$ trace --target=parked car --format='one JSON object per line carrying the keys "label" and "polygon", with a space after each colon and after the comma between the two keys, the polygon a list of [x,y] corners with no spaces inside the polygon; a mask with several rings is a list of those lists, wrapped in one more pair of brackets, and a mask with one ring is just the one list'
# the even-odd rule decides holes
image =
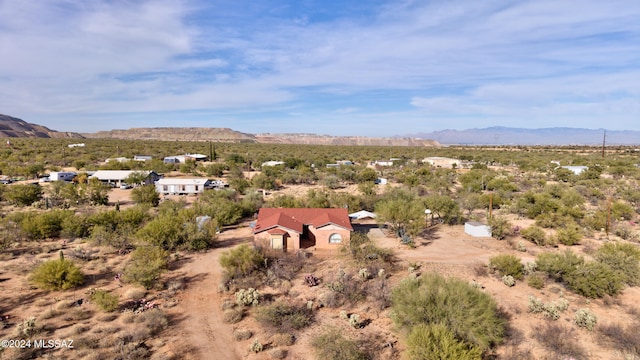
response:
{"label": "parked car", "polygon": [[120,186],[120,189],[131,189],[132,187],[131,185],[124,183],[123,182]]}
{"label": "parked car", "polygon": [[12,180],[10,179],[0,179],[0,184],[5,184],[3,185],[11,184],[12,182]]}

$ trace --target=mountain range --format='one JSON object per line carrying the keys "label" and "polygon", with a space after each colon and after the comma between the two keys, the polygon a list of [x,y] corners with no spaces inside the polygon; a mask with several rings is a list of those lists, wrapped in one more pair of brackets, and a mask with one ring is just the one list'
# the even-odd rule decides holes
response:
{"label": "mountain range", "polygon": [[253,143],[298,144],[333,145],[405,146],[417,146],[436,147],[443,145],[583,145],[598,146],[604,142],[608,145],[640,145],[640,131],[628,131],[558,127],[537,129],[530,129],[503,127],[492,127],[479,129],[457,130],[445,130],[391,137],[337,136],[310,134],[252,134],[236,131],[229,128],[167,128],[169,127],[119,129],[89,133],[59,132],[40,125],[30,123],[18,118],[0,114],[0,137],[79,138],[105,138],[143,140],[242,142]]}
{"label": "mountain range", "polygon": [[608,145],[640,145],[640,131],[572,128],[562,127],[531,129],[503,127],[491,127],[487,128],[462,130],[445,130],[423,133],[403,135],[405,137],[414,137],[424,139],[432,139],[442,144],[451,145],[586,145],[593,146],[602,145],[603,141]]}

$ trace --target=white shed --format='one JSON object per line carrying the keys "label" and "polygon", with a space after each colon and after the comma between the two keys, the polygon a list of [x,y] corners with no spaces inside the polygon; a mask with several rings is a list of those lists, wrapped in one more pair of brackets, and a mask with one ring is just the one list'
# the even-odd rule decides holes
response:
{"label": "white shed", "polygon": [[465,233],[474,237],[491,237],[492,235],[490,226],[479,222],[466,222],[464,228]]}
{"label": "white shed", "polygon": [[207,188],[209,188],[210,180],[206,178],[163,178],[155,182],[157,192],[161,194],[191,195],[201,193]]}

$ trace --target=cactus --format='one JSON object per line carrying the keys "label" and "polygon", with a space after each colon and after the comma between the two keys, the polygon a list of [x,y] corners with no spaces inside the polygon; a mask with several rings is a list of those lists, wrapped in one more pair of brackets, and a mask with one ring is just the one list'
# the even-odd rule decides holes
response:
{"label": "cactus", "polygon": [[316,286],[319,285],[319,280],[315,275],[311,274],[310,274],[306,276],[305,277],[305,283],[310,287]]}
{"label": "cactus", "polygon": [[502,281],[506,286],[511,287],[515,286],[515,279],[510,275],[505,275],[502,277]]}
{"label": "cactus", "polygon": [[340,319],[348,320],[349,318],[347,312],[345,310],[341,310],[339,314]]}
{"label": "cactus", "polygon": [[519,241],[517,245],[517,250],[521,252],[526,252],[527,250],[525,244],[521,241]]}
{"label": "cactus", "polygon": [[263,344],[257,339],[256,338],[250,347],[250,350],[253,352],[258,353],[262,351],[264,347]]}
{"label": "cactus", "polygon": [[597,318],[595,314],[591,310],[582,308],[575,312],[575,322],[579,327],[583,327],[590,331],[592,331],[595,326],[597,322]]}
{"label": "cactus", "polygon": [[380,268],[378,271],[377,277],[378,276],[380,278],[386,278],[386,272],[384,268]]}
{"label": "cactus", "polygon": [[368,269],[367,268],[363,268],[359,270],[358,275],[364,280],[368,280],[371,276]]}
{"label": "cactus", "polygon": [[313,306],[314,302],[312,300],[308,300],[306,306],[308,310],[313,310]]}
{"label": "cactus", "polygon": [[259,304],[260,295],[258,291],[252,287],[248,289],[241,289],[235,293],[236,303],[239,305],[249,306],[250,305],[255,306]]}
{"label": "cactus", "polygon": [[35,317],[31,317],[27,319],[26,319],[21,323],[18,324],[18,330],[21,336],[28,337],[30,337],[34,335],[36,331],[36,321]]}
{"label": "cactus", "polygon": [[351,327],[352,326],[354,328],[359,328],[360,326],[360,320],[359,315],[355,314],[351,314],[351,315],[348,320]]}

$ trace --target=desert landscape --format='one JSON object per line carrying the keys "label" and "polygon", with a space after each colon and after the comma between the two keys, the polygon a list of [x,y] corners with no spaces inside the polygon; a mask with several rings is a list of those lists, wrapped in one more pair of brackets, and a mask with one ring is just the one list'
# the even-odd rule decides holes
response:
{"label": "desert landscape", "polygon": [[[411,148],[312,147],[274,169],[240,155],[237,145],[264,152],[263,159],[275,158],[282,149],[233,144],[218,147],[217,161],[165,165],[164,179],[188,179],[216,172],[213,177],[229,187],[190,195],[158,194],[159,188],[134,183],[143,170],[134,170],[124,186],[113,186],[90,179],[91,170],[151,165],[122,161],[84,162],[89,154],[118,151],[124,143],[88,139],[86,148],[70,150],[85,169],[67,165],[64,157],[41,169],[79,173],[72,182],[14,178],[2,188],[2,250],[0,261],[0,338],[6,339],[0,357],[8,359],[55,358],[110,359],[311,359],[386,359],[421,358],[417,352],[453,351],[444,357],[518,359],[628,359],[638,357],[637,316],[639,250],[637,216],[638,172],[631,164],[638,158],[626,148],[608,149],[609,162],[603,170],[598,148],[516,148],[440,149],[438,155],[455,154],[467,163],[438,156],[421,162],[407,157],[389,167],[368,163],[314,168],[304,156],[326,156],[320,152],[337,151],[332,160],[348,158],[348,151],[373,157],[392,149],[412,155],[431,150]],[[351,241],[329,249],[314,246],[295,251],[274,250],[254,242],[253,228],[260,207],[327,208],[347,207],[350,213],[363,209],[375,211],[377,219],[354,220]],[[450,332],[416,341],[412,330],[401,323],[402,310],[444,306],[438,311],[459,322],[479,311],[490,311],[476,321],[493,317],[496,339],[484,340],[465,337],[476,326],[443,322]],[[457,295],[447,300],[410,304],[415,298],[401,294],[427,283]],[[582,159],[599,173],[574,174],[547,159]],[[445,306],[465,299],[467,295],[488,307],[480,309],[460,302],[461,314]],[[465,229],[468,222],[489,227],[492,236],[474,236]],[[18,158],[31,140],[16,140],[7,154]],[[42,274],[47,264],[69,267]],[[427,289],[415,301],[438,296]],[[201,224],[196,216],[207,215],[210,220]],[[166,144],[148,142],[148,150]],[[33,192],[35,201],[24,205]]]}

